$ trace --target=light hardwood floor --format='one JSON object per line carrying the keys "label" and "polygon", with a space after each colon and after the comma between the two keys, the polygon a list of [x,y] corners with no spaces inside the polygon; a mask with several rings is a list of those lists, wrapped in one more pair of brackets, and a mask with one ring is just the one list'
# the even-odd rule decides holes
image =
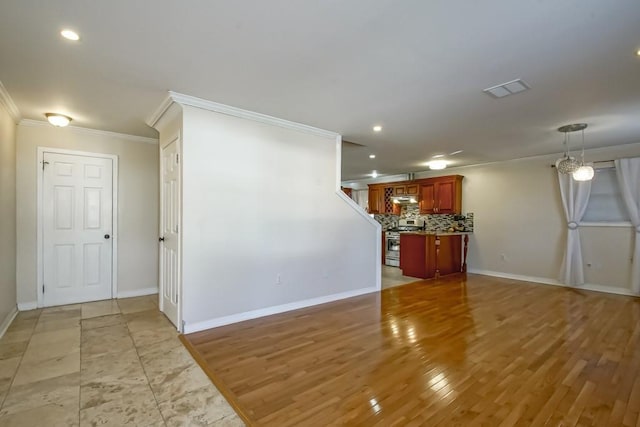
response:
{"label": "light hardwood floor", "polygon": [[640,407],[640,299],[486,277],[469,274],[466,280],[460,276],[393,287],[377,293],[192,334],[185,337],[191,351],[248,424],[275,426],[340,425],[384,426],[426,425],[495,426],[527,425],[638,426]]}

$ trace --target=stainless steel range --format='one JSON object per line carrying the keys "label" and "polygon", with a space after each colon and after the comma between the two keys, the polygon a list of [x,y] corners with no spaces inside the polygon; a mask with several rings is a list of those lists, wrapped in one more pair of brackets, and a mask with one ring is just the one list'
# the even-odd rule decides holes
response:
{"label": "stainless steel range", "polygon": [[420,219],[400,219],[397,227],[387,230],[385,234],[385,263],[386,265],[399,267],[400,253],[400,232],[407,231],[415,231],[424,229],[424,220]]}

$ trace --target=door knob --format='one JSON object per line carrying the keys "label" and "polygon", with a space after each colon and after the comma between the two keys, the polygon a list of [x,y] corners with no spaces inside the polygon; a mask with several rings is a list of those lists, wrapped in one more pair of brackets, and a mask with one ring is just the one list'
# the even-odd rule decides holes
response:
{"label": "door knob", "polygon": [[109,239],[110,237],[110,235],[109,234],[105,234],[104,237],[105,239]]}

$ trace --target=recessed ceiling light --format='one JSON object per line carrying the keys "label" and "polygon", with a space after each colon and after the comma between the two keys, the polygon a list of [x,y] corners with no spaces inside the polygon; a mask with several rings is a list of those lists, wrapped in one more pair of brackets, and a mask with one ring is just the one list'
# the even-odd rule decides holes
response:
{"label": "recessed ceiling light", "polygon": [[380,132],[382,130],[382,126],[378,125],[377,125],[373,127],[373,131],[378,132]]}
{"label": "recessed ceiling light", "polygon": [[636,52],[636,55],[639,56],[640,56],[640,50],[639,48]]}
{"label": "recessed ceiling light", "polygon": [[447,162],[444,160],[436,160],[428,163],[429,168],[432,170],[441,170],[446,168],[447,166]]}
{"label": "recessed ceiling light", "polygon": [[373,171],[371,174],[372,179],[373,178],[377,178],[378,176],[378,175],[377,171]]}
{"label": "recessed ceiling light", "polygon": [[444,154],[439,154],[432,156],[432,158],[440,158],[444,157]]}
{"label": "recessed ceiling light", "polygon": [[450,155],[455,155],[463,152],[463,150],[456,150],[458,151],[451,152]]}
{"label": "recessed ceiling light", "polygon": [[375,159],[376,157],[376,155],[374,154],[370,154],[369,157],[371,159]]}
{"label": "recessed ceiling light", "polygon": [[45,115],[50,124],[57,127],[64,127],[68,125],[72,119],[72,118],[69,117],[61,114],[51,113],[46,113]]}
{"label": "recessed ceiling light", "polygon": [[66,39],[73,41],[77,41],[80,39],[79,34],[69,29],[63,29],[60,34]]}

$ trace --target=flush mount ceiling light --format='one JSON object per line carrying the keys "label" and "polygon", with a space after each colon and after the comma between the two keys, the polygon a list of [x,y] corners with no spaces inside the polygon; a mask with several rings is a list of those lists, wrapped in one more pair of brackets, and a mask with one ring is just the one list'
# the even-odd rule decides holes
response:
{"label": "flush mount ceiling light", "polygon": [[375,159],[376,157],[376,155],[374,154],[370,154],[369,157],[371,159]]}
{"label": "flush mount ceiling light", "polygon": [[74,31],[69,29],[65,29],[60,32],[61,36],[68,40],[73,41],[77,41],[80,39],[79,34]]}
{"label": "flush mount ceiling light", "polygon": [[378,125],[377,125],[373,127],[373,131],[376,132],[381,132],[382,128],[382,126]]}
{"label": "flush mount ceiling light", "polygon": [[447,166],[447,162],[444,160],[435,160],[430,162],[429,161],[428,165],[431,170],[441,170],[446,168]]}
{"label": "flush mount ceiling light", "polygon": [[376,172],[375,170],[371,173],[371,177],[373,178],[377,178],[378,176],[377,170]]}
{"label": "flush mount ceiling light", "polygon": [[53,113],[46,113],[45,115],[50,124],[57,127],[64,127],[68,125],[72,119],[72,118],[65,115]]}

